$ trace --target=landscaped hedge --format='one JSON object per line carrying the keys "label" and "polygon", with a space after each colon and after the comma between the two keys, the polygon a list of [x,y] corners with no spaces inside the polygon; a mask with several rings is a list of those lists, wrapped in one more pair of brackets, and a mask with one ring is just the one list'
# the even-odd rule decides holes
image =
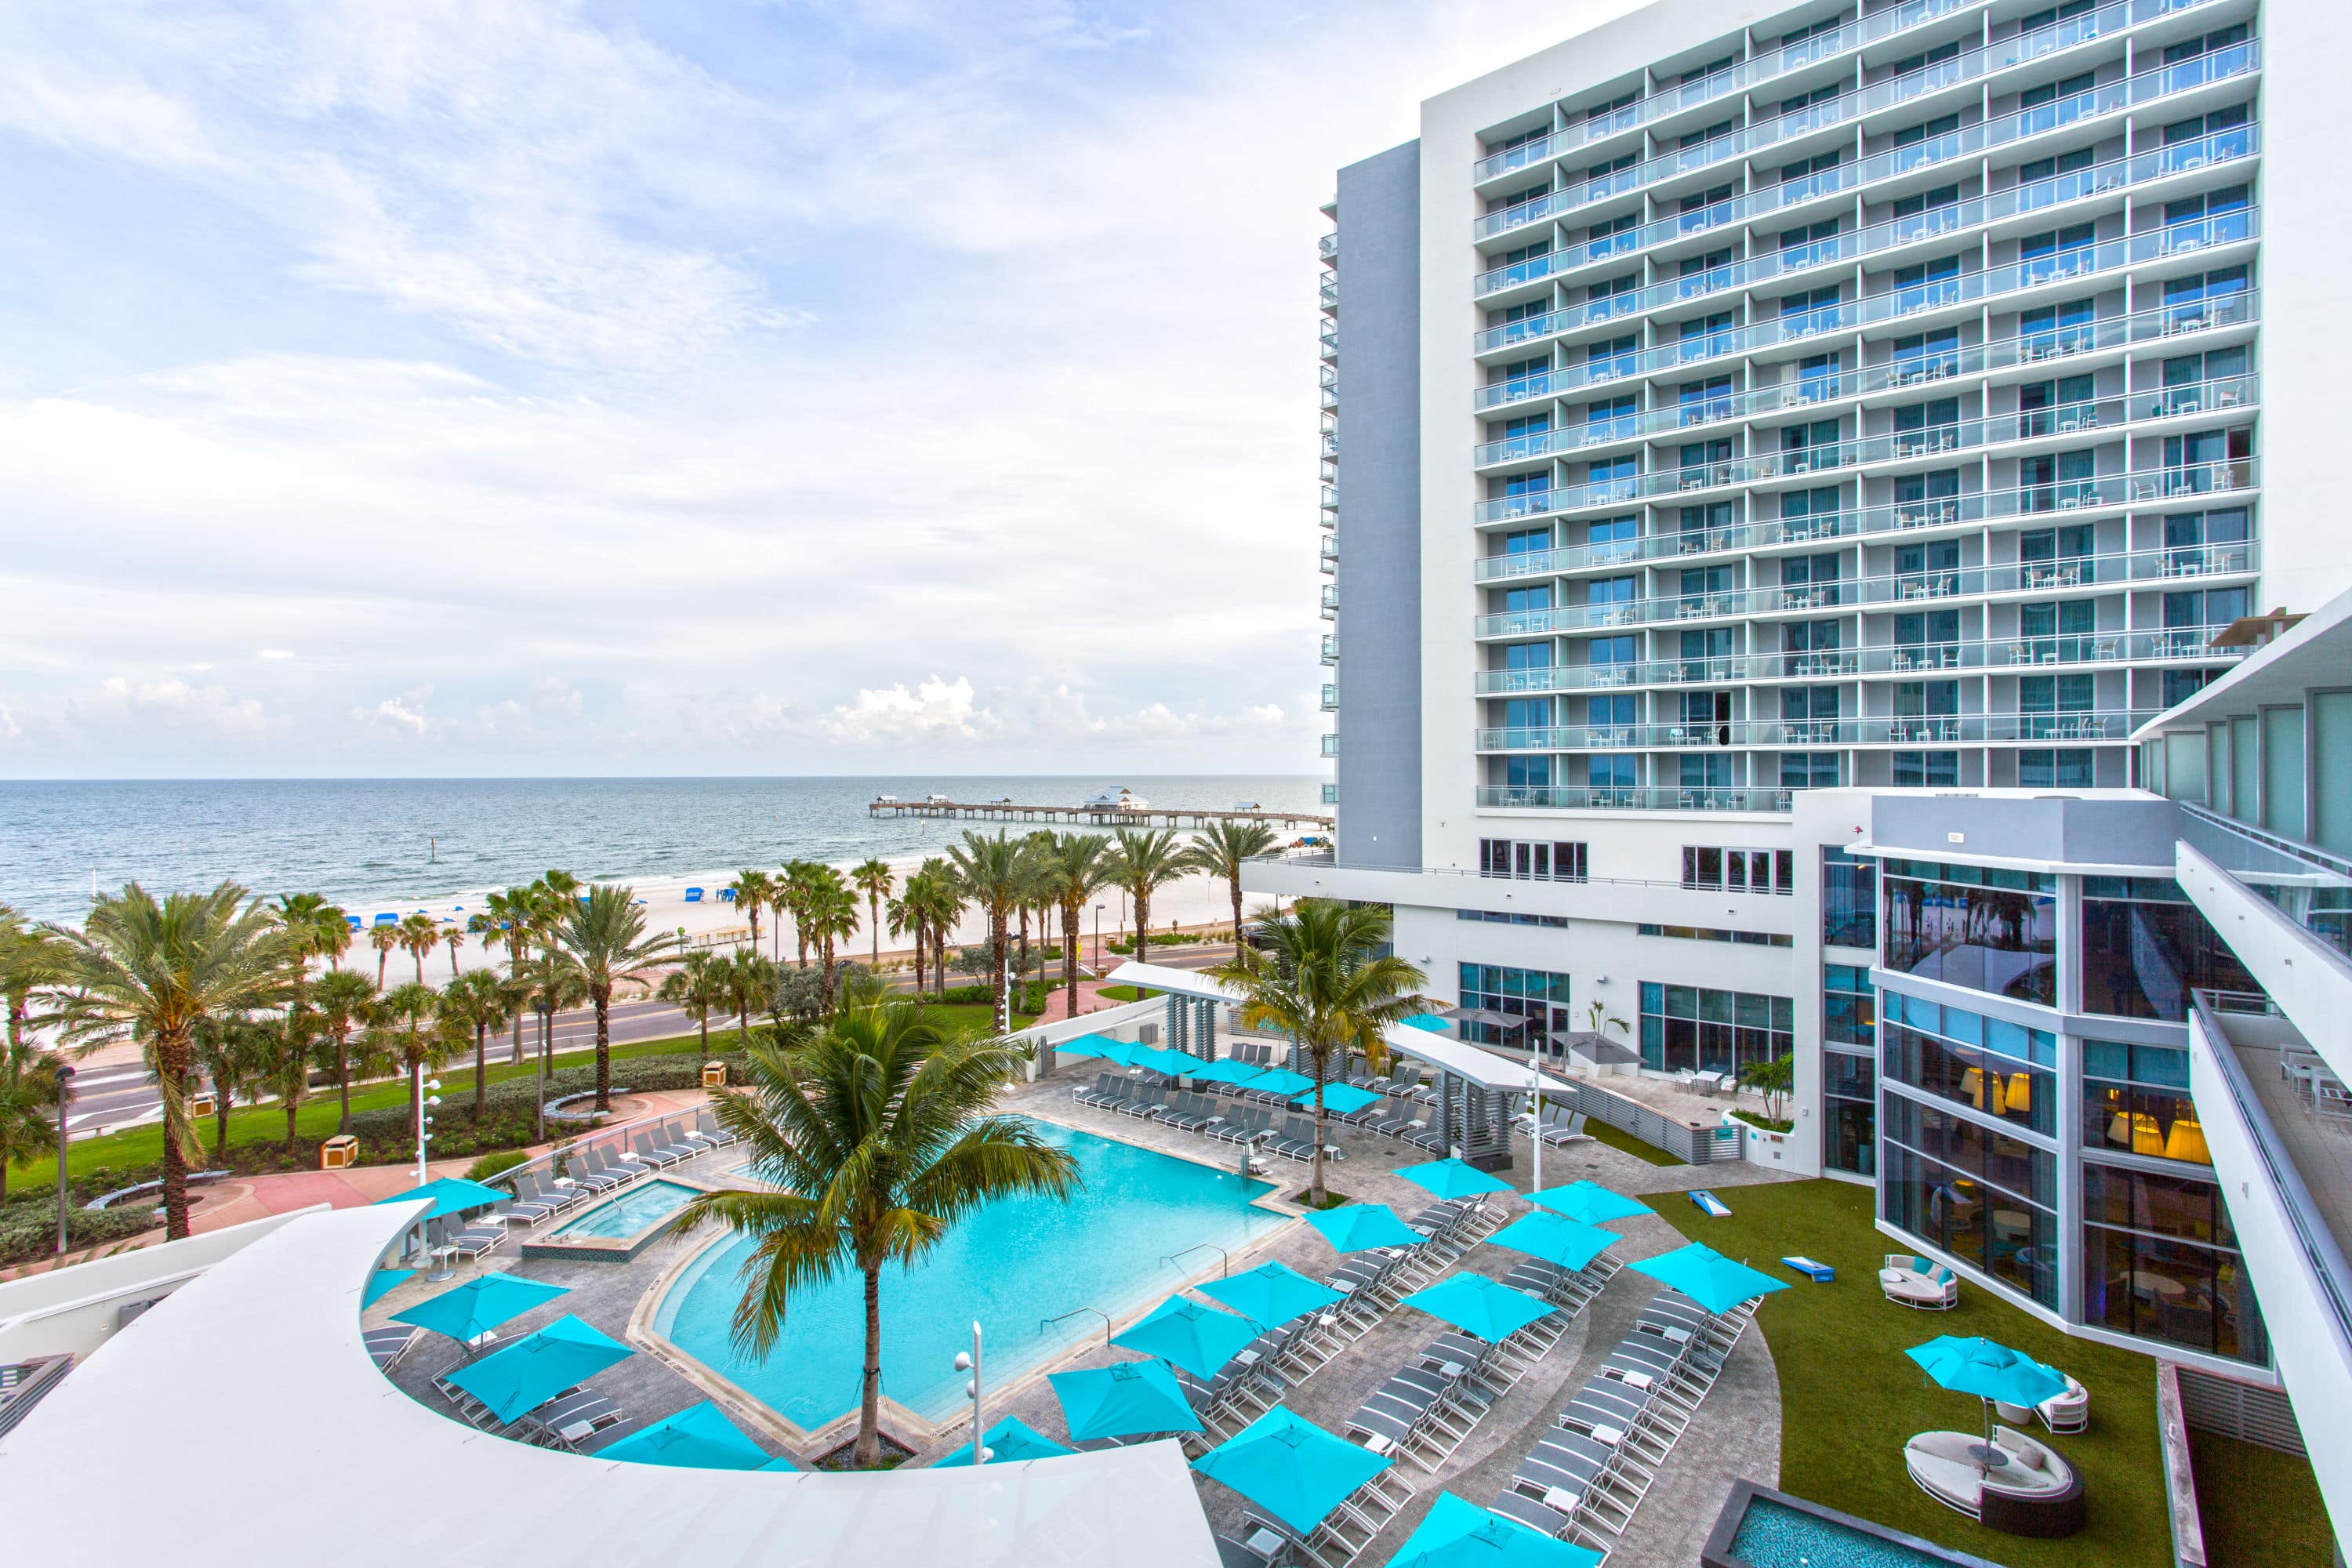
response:
{"label": "landscaped hedge", "polygon": [[[1058,988],[1059,981],[1037,980],[1026,982],[1013,988],[1011,999],[1013,1011],[1034,1016],[1041,1015],[1053,990]],[[992,987],[985,984],[950,987],[942,993],[930,994],[926,1000],[949,1005],[991,1005],[994,999]]]}
{"label": "landscaped hedge", "polygon": [[[0,1209],[0,1267],[52,1257],[56,1247],[57,1197],[53,1188],[11,1194]],[[114,1242],[156,1228],[160,1224],[153,1212],[161,1197],[129,1200],[105,1210],[93,1211],[82,1208],[78,1195],[68,1210],[68,1252]]]}

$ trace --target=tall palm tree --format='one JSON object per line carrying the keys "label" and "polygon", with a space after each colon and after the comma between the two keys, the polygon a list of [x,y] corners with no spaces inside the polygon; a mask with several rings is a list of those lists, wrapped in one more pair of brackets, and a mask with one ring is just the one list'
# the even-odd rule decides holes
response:
{"label": "tall palm tree", "polygon": [[1275,845],[1276,835],[1263,823],[1219,820],[1194,834],[1192,847],[1197,866],[1227,880],[1230,892],[1234,939],[1237,951],[1243,944],[1243,892],[1241,879],[1243,864],[1268,852]]}
{"label": "tall palm tree", "polygon": [[762,910],[775,900],[778,891],[775,880],[767,871],[753,868],[740,870],[730,888],[735,896],[736,906],[747,915],[750,926],[751,949],[756,952],[760,941],[760,922]]}
{"label": "tall palm tree", "polygon": [[379,956],[379,971],[376,985],[380,992],[384,986],[389,955],[402,946],[402,931],[397,922],[381,922],[370,927],[368,933],[368,944]]}
{"label": "tall palm tree", "polygon": [[322,1014],[313,1008],[290,1006],[281,1014],[258,1019],[252,1025],[256,1064],[255,1083],[278,1099],[285,1117],[285,1151],[289,1157],[295,1152],[299,1109],[310,1090],[310,1075],[326,1026]]}
{"label": "tall palm tree", "polygon": [[371,1012],[375,1038],[373,1044],[396,1055],[408,1075],[411,1096],[409,1124],[414,1129],[422,1110],[424,1068],[430,1062],[437,1063],[443,1037],[436,1026],[440,1016],[441,996],[433,988],[419,982],[404,984],[383,994]]}
{"label": "tall palm tree", "polygon": [[1008,915],[1024,891],[1025,870],[1020,847],[1001,830],[992,837],[966,829],[961,845],[950,847],[948,855],[960,890],[980,908],[985,918],[991,958],[992,1016],[993,1031],[1003,1035],[1009,1027],[1005,964]]}
{"label": "tall palm tree", "polygon": [[53,935],[26,922],[17,910],[0,903],[0,994],[6,1002],[6,1032],[0,1043],[0,1200],[5,1200],[8,1169],[32,1162],[54,1146],[54,1130],[45,1113],[57,1104],[56,1056],[27,1040],[24,1027],[34,993],[58,981],[63,946]]}
{"label": "tall palm tree", "polygon": [[360,971],[335,971],[320,978],[312,990],[312,1000],[320,1014],[324,1037],[332,1042],[332,1064],[341,1101],[339,1134],[349,1133],[351,1068],[348,1045],[353,1031],[367,1026],[378,990]]}
{"label": "tall palm tree", "polygon": [[441,930],[433,918],[421,912],[413,912],[402,920],[398,927],[400,946],[412,956],[415,965],[415,984],[424,984],[423,970],[424,961],[439,944],[442,939]]}
{"label": "tall palm tree", "polygon": [[1418,967],[1384,951],[1391,938],[1391,918],[1385,908],[1300,899],[1288,915],[1270,914],[1264,921],[1266,949],[1261,953],[1244,945],[1215,975],[1242,989],[1241,1021],[1253,1027],[1272,1027],[1291,1035],[1307,1053],[1313,1067],[1317,1144],[1312,1171],[1310,1205],[1320,1209],[1326,1200],[1323,1146],[1327,1141],[1324,1089],[1336,1059],[1342,1063],[1350,1047],[1378,1057],[1387,1027],[1427,1008],[1427,1001],[1417,993],[1426,977]]}
{"label": "tall palm tree", "polygon": [[[343,910],[329,902],[322,894],[310,892],[282,895],[276,907],[277,915],[286,931],[290,955],[297,965],[297,984],[307,981],[309,965],[314,959],[337,957],[349,943],[349,925]],[[299,991],[294,1005],[300,1006]]]}
{"label": "tall palm tree", "polygon": [[853,868],[849,876],[855,886],[866,896],[868,903],[869,925],[872,940],[870,961],[873,967],[879,972],[878,946],[882,918],[882,903],[894,891],[895,875],[888,863],[876,858],[869,858]]}
{"label": "tall palm tree", "polygon": [[911,934],[914,942],[916,993],[919,997],[925,993],[925,977],[928,954],[928,931],[922,913],[923,874],[918,872],[909,875],[898,896],[889,900],[883,909],[893,938]]}
{"label": "tall palm tree", "polygon": [[163,1110],[163,1191],[168,1239],[188,1236],[187,1156],[194,1144],[186,1092],[193,1064],[194,1034],[202,1022],[282,1002],[289,963],[282,926],[244,888],[226,880],[208,893],[172,893],[160,901],[135,882],[95,900],[81,932],[47,928],[68,944],[63,973],[52,994],[58,1037],[68,1049],[85,1052],[113,1042],[139,1039],[152,1058]]}
{"label": "tall palm tree", "polygon": [[677,967],[666,975],[656,992],[657,999],[678,1007],[698,1024],[702,1053],[708,1058],[709,1021],[712,1011],[725,1005],[728,999],[724,973],[730,965],[730,960],[706,950],[686,952]]}
{"label": "tall palm tree", "polygon": [[837,872],[826,867],[827,876],[812,889],[806,913],[808,935],[819,952],[821,967],[820,986],[823,1012],[829,1016],[833,1010],[836,979],[836,943],[855,936],[859,922],[855,892]]}
{"label": "tall palm tree", "polygon": [[453,926],[444,933],[441,939],[447,951],[453,981],[459,975],[458,952],[467,940],[467,931],[464,927]]}
{"label": "tall palm tree", "polygon": [[440,1015],[444,1020],[473,1033],[475,1066],[473,1117],[478,1124],[486,1112],[486,1043],[488,1031],[504,1026],[515,1011],[514,997],[507,980],[490,969],[479,969],[453,976],[441,992]]}
{"label": "tall palm tree", "polygon": [[1134,958],[1139,963],[1147,961],[1150,902],[1155,892],[1202,868],[1194,851],[1180,844],[1175,831],[1120,827],[1114,830],[1110,881],[1125,889],[1134,909],[1136,926]]}
{"label": "tall palm tree", "polygon": [[793,920],[796,941],[796,963],[798,967],[806,968],[810,942],[805,927],[808,902],[816,882],[817,874],[829,868],[817,862],[796,859],[784,863],[777,897],[779,921],[786,913]]}
{"label": "tall palm tree", "polygon": [[754,951],[739,951],[721,963],[717,977],[726,1009],[739,1020],[739,1049],[750,1049],[749,1018],[752,1010],[763,1008],[773,991],[778,967],[775,962]]}
{"label": "tall palm tree", "polygon": [[6,1007],[6,1048],[12,1055],[28,1050],[26,1026],[35,994],[62,982],[68,953],[68,944],[53,930],[28,922],[14,909],[0,903],[0,996],[5,996]]}
{"label": "tall palm tree", "polygon": [[259,1026],[249,1017],[241,1014],[202,1019],[192,1035],[194,1064],[203,1077],[210,1079],[214,1090],[215,1132],[211,1158],[215,1166],[224,1163],[231,1115],[237,1095],[253,1084],[268,1067],[269,1053],[267,1042],[257,1038]]}
{"label": "tall palm tree", "polygon": [[933,858],[925,860],[916,875],[922,880],[921,917],[932,951],[932,973],[939,989],[944,993],[947,970],[945,951],[950,938],[963,916],[966,900],[954,869],[945,858]]}
{"label": "tall palm tree", "polygon": [[1086,902],[1108,883],[1109,841],[1098,833],[1064,832],[1055,836],[1051,847],[1037,857],[1044,885],[1061,917],[1066,1017],[1076,1016],[1080,925]]}
{"label": "tall palm tree", "polygon": [[555,1015],[585,1000],[588,994],[584,974],[571,955],[559,947],[549,946],[536,951],[519,977],[509,983],[521,987],[527,1005],[538,1020],[538,1039],[535,1053],[535,1141],[544,1140],[545,1084],[552,1067],[552,1019]]}
{"label": "tall palm tree", "polygon": [[1021,1193],[1066,1197],[1082,1184],[1071,1155],[1044,1142],[1033,1121],[990,1113],[994,1098],[1020,1073],[1027,1053],[999,1040],[950,1040],[910,1003],[881,1003],[846,1013],[810,1041],[784,1052],[761,1047],[751,1053],[746,1090],[719,1095],[717,1118],[751,1151],[748,1170],[768,1184],[767,1190],[713,1192],[690,1201],[675,1225],[680,1234],[710,1218],[756,1241],[743,1266],[744,1291],[732,1318],[733,1339],[745,1352],[764,1357],[778,1344],[795,1296],[855,1270],[864,1282],[865,1330],[861,1409],[853,1462],[868,1467],[879,1462],[881,1277],[887,1264],[917,1264],[961,1221],[998,1198]]}
{"label": "tall palm tree", "polygon": [[616,984],[635,977],[681,950],[683,941],[674,932],[647,933],[646,914],[635,902],[632,888],[598,883],[567,910],[559,931],[561,944],[578,968],[595,1014],[596,1110],[610,1110],[610,1006]]}

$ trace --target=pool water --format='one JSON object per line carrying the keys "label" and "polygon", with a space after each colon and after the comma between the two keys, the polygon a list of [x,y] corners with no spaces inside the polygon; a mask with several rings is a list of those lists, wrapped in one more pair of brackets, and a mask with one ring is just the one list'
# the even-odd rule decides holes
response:
{"label": "pool water", "polygon": [[639,1184],[566,1222],[551,1235],[583,1238],[625,1240],[652,1225],[675,1214],[699,1193],[698,1189],[667,1180],[652,1180]]}
{"label": "pool water", "polygon": [[1731,1542],[1731,1554],[1756,1568],[1949,1568],[1950,1562],[1759,1497],[1751,1499]]}
{"label": "pool water", "polygon": [[[1219,1259],[1202,1250],[1170,1264],[1162,1259],[1205,1242],[1232,1251],[1285,1222],[1285,1216],[1251,1205],[1273,1184],[1042,1121],[1035,1124],[1046,1141],[1074,1154],[1086,1185],[1066,1203],[1042,1195],[1004,1198],[961,1222],[920,1264],[886,1268],[881,1279],[883,1394],[929,1420],[952,1415],[962,1405],[966,1375],[952,1369],[954,1355],[969,1349],[971,1322],[983,1326],[987,1385],[998,1388],[1105,1331],[1102,1319],[1085,1311],[1047,1328],[1043,1321],[1087,1307],[1118,1319],[1150,1306]],[[738,1270],[754,1244],[736,1237],[706,1249],[672,1284],[656,1308],[656,1331],[806,1431],[856,1409],[863,1358],[863,1281],[854,1271],[793,1297],[779,1342],[765,1362],[740,1357],[730,1343],[730,1318],[745,1288]]]}

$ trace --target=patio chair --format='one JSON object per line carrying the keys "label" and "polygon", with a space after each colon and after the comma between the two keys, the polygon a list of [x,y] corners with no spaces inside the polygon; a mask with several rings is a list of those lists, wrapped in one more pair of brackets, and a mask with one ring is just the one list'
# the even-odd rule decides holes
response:
{"label": "patio chair", "polygon": [[493,1214],[510,1222],[520,1220],[527,1226],[532,1226],[558,1212],[563,1205],[539,1197],[531,1177],[520,1175],[512,1179],[517,1196],[514,1200],[492,1209]]}
{"label": "patio chair", "polygon": [[2088,1390],[2072,1375],[2062,1373],[2067,1385],[2066,1391],[2043,1402],[2035,1408],[2048,1430],[2053,1433],[2071,1433],[2083,1431],[2087,1427],[2090,1398]]}
{"label": "patio chair", "polygon": [[367,1352],[380,1373],[388,1374],[421,1335],[423,1330],[404,1325],[393,1325],[364,1331],[362,1337]]}
{"label": "patio chair", "polygon": [[648,1132],[639,1131],[631,1139],[630,1152],[642,1163],[654,1168],[664,1168],[679,1163],[682,1156],[656,1147]]}
{"label": "patio chair", "polygon": [[1304,1163],[1313,1159],[1315,1146],[1310,1131],[1303,1139],[1300,1135],[1297,1118],[1285,1118],[1281,1130],[1273,1131],[1262,1141],[1261,1147],[1265,1151],[1284,1158]]}
{"label": "patio chair", "polygon": [[516,1176],[517,1194],[531,1202],[552,1205],[557,1213],[587,1202],[594,1194],[594,1189],[576,1180],[570,1185],[557,1185],[550,1173],[526,1172]]}
{"label": "patio chair", "polygon": [[[518,1417],[513,1428],[516,1434],[539,1446],[577,1453],[583,1439],[619,1425],[625,1417],[622,1409],[602,1394],[577,1389]],[[615,1440],[624,1434],[614,1433],[609,1440]]]}
{"label": "patio chair", "polygon": [[1241,1144],[1252,1142],[1255,1134],[1249,1125],[1249,1114],[1245,1108],[1232,1104],[1223,1120],[1203,1129],[1203,1135],[1213,1142],[1228,1144]]}
{"label": "patio chair", "polygon": [[1547,1107],[1547,1121],[1538,1134],[1548,1146],[1559,1146],[1571,1142],[1592,1141],[1593,1135],[1585,1131],[1588,1120],[1587,1113],[1580,1111],[1562,1115]]}
{"label": "patio chair", "polygon": [[627,1178],[615,1173],[595,1169],[591,1164],[588,1149],[583,1147],[564,1151],[562,1156],[562,1174],[573,1184],[567,1190],[593,1195],[614,1190],[627,1184]]}
{"label": "patio chair", "polygon": [[730,1131],[719,1125],[711,1110],[706,1107],[696,1114],[695,1130],[719,1146],[724,1146],[739,1141],[740,1135]]}
{"label": "patio chair", "polygon": [[646,1175],[651,1167],[648,1163],[629,1157],[618,1146],[590,1145],[583,1157],[592,1172],[599,1175],[615,1178],[625,1186]]}
{"label": "patio chair", "polygon": [[1153,1120],[1164,1110],[1168,1089],[1164,1083],[1151,1082],[1139,1085],[1134,1098],[1118,1107],[1121,1114],[1141,1120]]}
{"label": "patio chair", "polygon": [[1075,1086],[1072,1091],[1073,1099],[1082,1104],[1099,1105],[1109,1093],[1113,1080],[1113,1075],[1106,1071],[1097,1073],[1091,1086]]}
{"label": "patio chair", "polygon": [[1886,1256],[1878,1279],[1886,1299],[1900,1305],[1921,1310],[1949,1310],[1958,1306],[1958,1278],[1950,1268],[1914,1255],[1895,1254]]}
{"label": "patio chair", "polygon": [[1116,1111],[1122,1110],[1139,1088],[1135,1080],[1113,1075],[1102,1096],[1090,1102],[1097,1108]]}
{"label": "patio chair", "polygon": [[687,1135],[683,1130],[685,1123],[661,1123],[654,1130],[653,1138],[656,1147],[677,1155],[681,1162],[694,1158],[708,1151],[709,1146]]}

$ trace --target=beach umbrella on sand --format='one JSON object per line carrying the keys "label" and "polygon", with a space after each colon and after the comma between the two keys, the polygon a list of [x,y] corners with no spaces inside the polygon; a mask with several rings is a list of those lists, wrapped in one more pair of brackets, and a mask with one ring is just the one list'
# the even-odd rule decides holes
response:
{"label": "beach umbrella on sand", "polygon": [[[987,1452],[986,1463],[1008,1463],[1070,1455],[1076,1450],[1054,1442],[1016,1417],[1008,1417],[990,1428],[983,1436],[982,1444]],[[932,1468],[967,1467],[972,1463],[971,1445],[967,1445],[935,1463]]]}
{"label": "beach umbrella on sand", "polygon": [[1479,1274],[1465,1272],[1448,1277],[1437,1284],[1401,1299],[1401,1303],[1450,1322],[1489,1343],[1498,1343],[1521,1329],[1559,1310],[1549,1303]]}
{"label": "beach umbrella on sand", "polygon": [[1765,1293],[1789,1289],[1788,1284],[1721,1255],[1702,1243],[1694,1243],[1674,1251],[1632,1263],[1628,1267],[1688,1296],[1707,1312],[1720,1314]]}
{"label": "beach umbrella on sand", "polygon": [[1420,1232],[1413,1230],[1385,1205],[1358,1203],[1308,1214],[1304,1217],[1335,1250],[1345,1253],[1383,1247],[1417,1247],[1428,1238]]}
{"label": "beach umbrella on sand", "polygon": [[1203,1429],[1169,1366],[1156,1360],[1121,1362],[1110,1366],[1049,1374],[1048,1380],[1063,1407],[1073,1442],[1146,1434],[1195,1432]]}
{"label": "beach umbrella on sand", "polygon": [[1513,1193],[1511,1185],[1454,1157],[1399,1168],[1394,1173],[1424,1188],[1443,1201],[1490,1193]]}
{"label": "beach umbrella on sand", "polygon": [[1550,1213],[1538,1210],[1497,1232],[1487,1239],[1494,1245],[1515,1250],[1572,1271],[1583,1269],[1621,1237],[1600,1227]]}
{"label": "beach umbrella on sand", "polygon": [[1202,1283],[1196,1289],[1266,1330],[1277,1327],[1307,1312],[1323,1308],[1345,1299],[1342,1293],[1312,1279],[1278,1261],[1270,1261],[1244,1273]]}
{"label": "beach umbrella on sand", "polygon": [[1235,1436],[1193,1462],[1192,1468],[1264,1509],[1301,1538],[1310,1535],[1339,1505],[1393,1462],[1331,1434],[1277,1405]]}
{"label": "beach umbrella on sand", "polygon": [[594,1458],[672,1467],[741,1470],[766,1468],[771,1458],[758,1445],[737,1428],[713,1403],[706,1400],[598,1449]]}
{"label": "beach umbrella on sand", "polygon": [[394,1316],[394,1321],[421,1327],[468,1344],[524,1312],[568,1292],[567,1289],[499,1271],[483,1275],[425,1300]]}
{"label": "beach umbrella on sand", "polygon": [[1255,1324],[1233,1312],[1213,1309],[1179,1295],[1170,1297],[1147,1316],[1112,1338],[1109,1342],[1147,1355],[1159,1357],[1202,1378],[1213,1378],[1241,1350],[1256,1338],[1260,1331]]}
{"label": "beach umbrella on sand", "polygon": [[1599,1225],[1612,1220],[1656,1212],[1648,1206],[1588,1179],[1526,1194],[1528,1203],[1590,1225]]}
{"label": "beach umbrella on sand", "polygon": [[1418,1529],[1390,1562],[1387,1568],[1593,1568],[1602,1561],[1600,1552],[1549,1537],[1505,1516],[1475,1506],[1449,1492],[1441,1492]]}

